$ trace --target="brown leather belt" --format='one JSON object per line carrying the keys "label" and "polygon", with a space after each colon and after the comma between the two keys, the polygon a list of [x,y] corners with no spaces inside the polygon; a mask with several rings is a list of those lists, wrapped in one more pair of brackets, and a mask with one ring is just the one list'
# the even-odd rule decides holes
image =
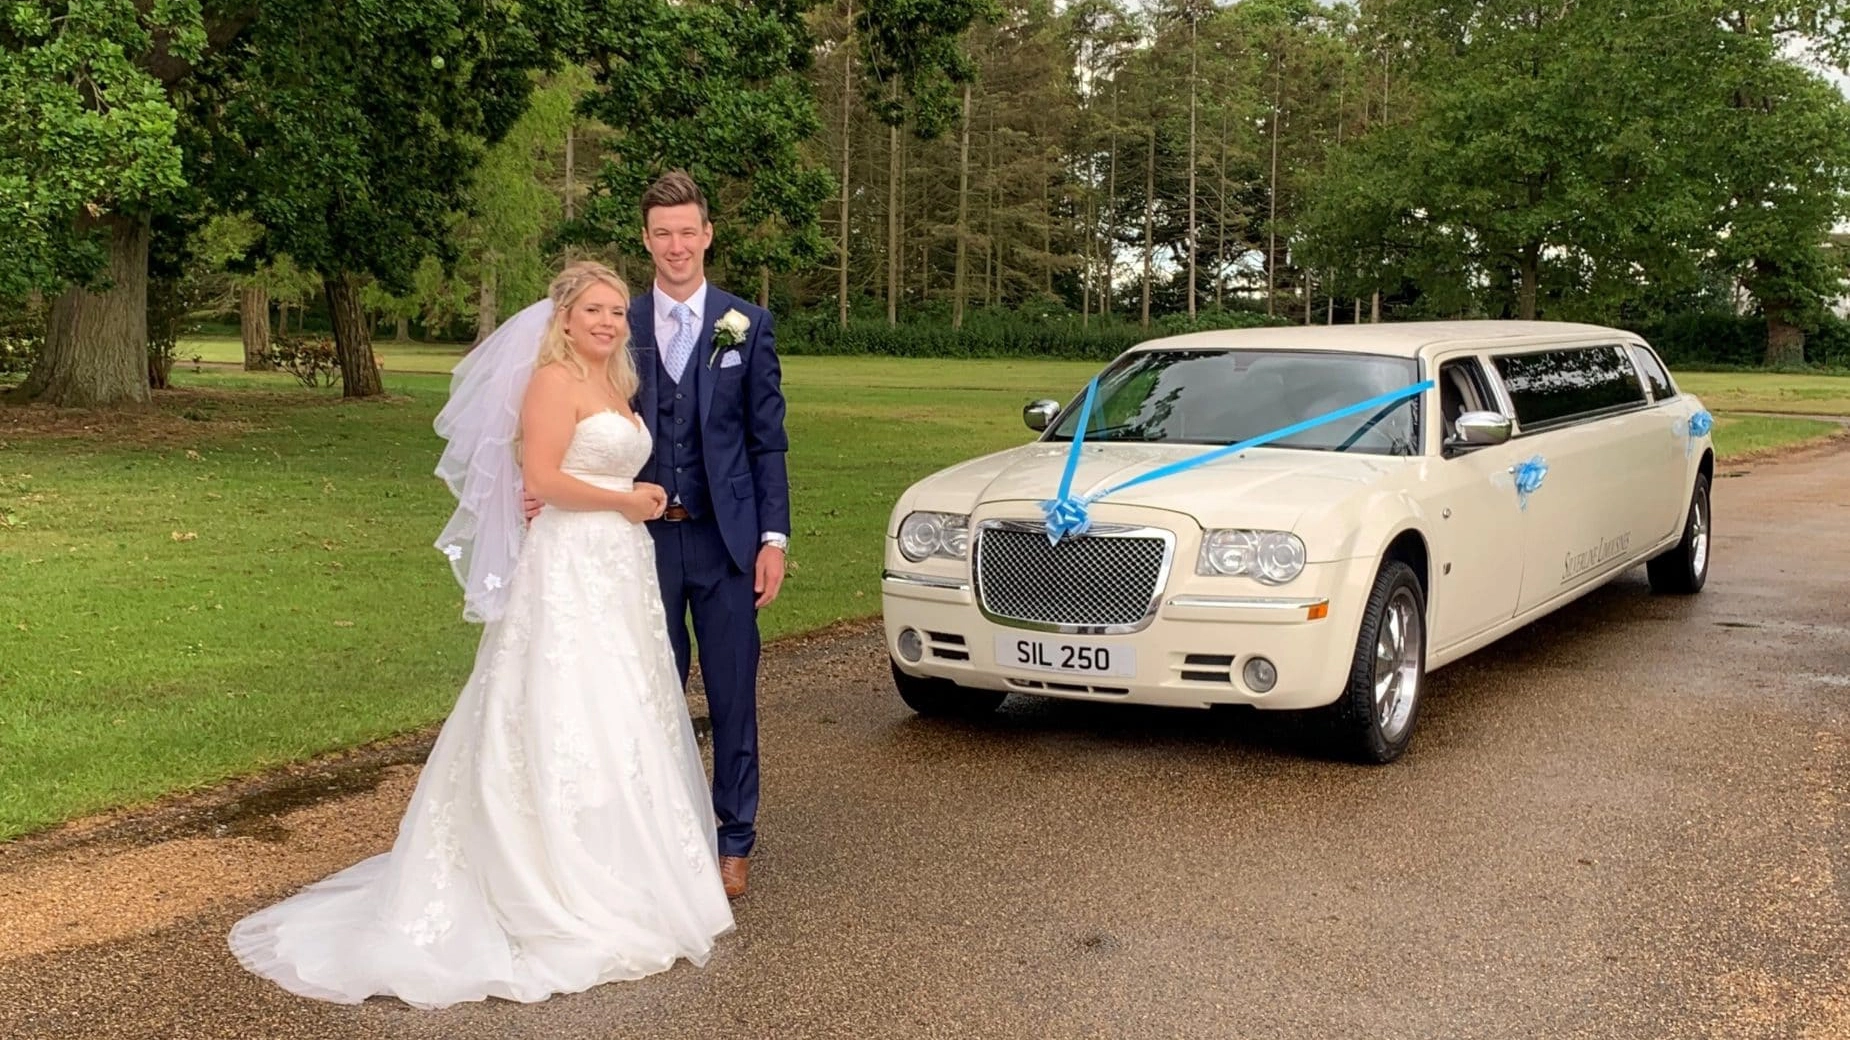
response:
{"label": "brown leather belt", "polygon": [[668,505],[661,518],[666,521],[679,522],[691,519],[688,512],[682,505]]}

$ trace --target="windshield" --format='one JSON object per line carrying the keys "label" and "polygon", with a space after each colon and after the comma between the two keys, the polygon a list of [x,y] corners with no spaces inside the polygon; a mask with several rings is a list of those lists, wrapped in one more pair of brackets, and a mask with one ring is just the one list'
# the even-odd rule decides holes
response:
{"label": "windshield", "polygon": [[[1410,386],[1419,380],[1413,359],[1356,353],[1204,350],[1138,352],[1121,360],[1102,375],[1086,433],[1086,441],[1129,441],[1223,445],[1245,440]],[[1278,447],[1391,455],[1414,455],[1420,440],[1417,397],[1327,423],[1272,443]],[[1070,441],[1079,420],[1079,397],[1049,432],[1048,440]]]}

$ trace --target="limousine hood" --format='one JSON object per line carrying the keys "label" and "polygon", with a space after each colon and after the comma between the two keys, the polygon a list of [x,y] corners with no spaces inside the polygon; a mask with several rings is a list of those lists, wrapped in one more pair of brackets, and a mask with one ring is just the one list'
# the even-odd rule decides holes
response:
{"label": "limousine hood", "polygon": [[[1292,530],[1308,515],[1318,515],[1412,461],[1406,458],[1292,449],[1259,448],[1110,494],[1101,504],[1151,508],[1186,514],[1204,528],[1237,527]],[[1038,442],[949,467],[916,484],[902,503],[903,509],[1040,517],[1039,503],[1052,498],[1059,487],[1070,445]],[[1120,442],[1084,445],[1072,486],[1076,497],[1107,488],[1212,450],[1204,446]]]}

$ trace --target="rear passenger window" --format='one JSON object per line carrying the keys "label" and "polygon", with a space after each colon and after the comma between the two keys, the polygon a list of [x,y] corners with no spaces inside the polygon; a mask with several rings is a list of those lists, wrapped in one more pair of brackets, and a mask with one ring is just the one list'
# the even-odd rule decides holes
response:
{"label": "rear passenger window", "polygon": [[1626,351],[1616,345],[1562,349],[1496,357],[1496,367],[1508,390],[1522,429],[1528,430],[1560,424],[1614,410],[1646,403],[1644,389]]}
{"label": "rear passenger window", "polygon": [[1641,345],[1633,344],[1630,348],[1639,368],[1643,373],[1646,384],[1650,390],[1652,399],[1658,401],[1665,400],[1676,396],[1677,392],[1665,367],[1652,349]]}

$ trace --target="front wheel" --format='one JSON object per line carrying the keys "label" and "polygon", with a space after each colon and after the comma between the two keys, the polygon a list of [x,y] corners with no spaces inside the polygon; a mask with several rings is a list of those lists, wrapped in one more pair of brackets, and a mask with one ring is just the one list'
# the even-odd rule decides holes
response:
{"label": "front wheel", "polygon": [[1001,692],[966,688],[944,679],[911,676],[900,670],[896,663],[890,663],[894,683],[901,699],[915,712],[928,717],[977,718],[993,713],[1008,696]]}
{"label": "front wheel", "polygon": [[1699,474],[1693,489],[1682,537],[1677,545],[1647,562],[1647,574],[1651,588],[1655,593],[1688,595],[1700,592],[1706,582],[1711,547],[1712,527],[1709,476]]}
{"label": "front wheel", "polygon": [[1367,602],[1353,656],[1350,676],[1340,697],[1331,707],[1332,736],[1340,749],[1352,757],[1373,764],[1392,762],[1408,748],[1414,729],[1424,685],[1425,607],[1423,590],[1413,570],[1401,561],[1387,561],[1379,571]]}

